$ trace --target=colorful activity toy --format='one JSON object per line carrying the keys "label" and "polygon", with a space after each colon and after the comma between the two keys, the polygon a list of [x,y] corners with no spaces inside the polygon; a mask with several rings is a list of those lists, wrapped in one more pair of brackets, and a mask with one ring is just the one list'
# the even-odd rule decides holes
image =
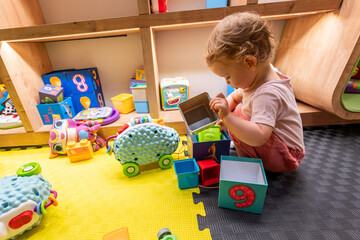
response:
{"label": "colorful activity toy", "polygon": [[61,87],[55,86],[50,84],[46,84],[43,88],[39,90],[40,103],[46,104],[51,103],[58,103],[63,101],[64,99],[63,92],[63,88]]}
{"label": "colorful activity toy", "polygon": [[126,114],[135,110],[135,107],[133,99],[133,95],[128,93],[123,93],[111,98],[114,108],[118,110],[121,114]]}
{"label": "colorful activity toy", "polygon": [[171,233],[171,232],[168,228],[164,228],[160,230],[159,231],[157,235],[158,239],[159,240],[178,240],[177,236],[176,235]]}
{"label": "colorful activity toy", "polygon": [[183,77],[177,77],[175,78],[165,78],[161,79],[160,86],[161,96],[161,100],[162,108],[165,110],[169,110],[178,109],[178,105],[182,102],[188,99],[189,99],[189,83],[187,79]]}
{"label": "colorful activity toy", "polygon": [[268,185],[261,159],[246,158],[229,156],[221,156],[220,178],[219,191],[218,206],[221,207],[257,213],[262,213],[265,198]]}
{"label": "colorful activity toy", "polygon": [[100,107],[96,108],[90,108],[82,111],[77,114],[74,118],[75,122],[76,121],[77,125],[80,125],[88,121],[96,121],[101,125],[106,125],[115,122],[120,116],[119,112],[117,109],[110,107]]}
{"label": "colorful activity toy", "polygon": [[49,158],[53,158],[61,154],[67,154],[67,143],[72,141],[79,142],[84,139],[89,140],[91,143],[94,152],[98,150],[105,145],[105,141],[101,137],[97,135],[97,131],[99,130],[101,125],[96,121],[89,121],[85,122],[78,126],[73,119],[67,119],[63,120],[59,119],[55,119],[52,127],[50,131],[49,144],[51,152]]}
{"label": "colorful activity toy", "polygon": [[210,96],[205,92],[198,95],[183,102],[179,103],[179,109],[182,116],[189,132],[192,134],[196,134],[205,129],[213,126],[220,120],[217,114],[211,110],[209,105],[210,101]]}
{"label": "colorful activity toy", "polygon": [[[141,117],[133,118],[119,130],[117,135],[109,137],[106,142],[106,145],[108,149],[108,153],[114,152],[116,158],[123,166],[123,172],[125,176],[130,177],[136,176],[139,172],[139,166],[150,163],[157,162],[161,169],[167,169],[171,167],[173,162],[173,158],[171,155],[178,148],[179,137],[178,133],[172,128],[158,124],[163,123],[161,119],[156,121],[152,120],[150,116]],[[115,138],[113,145],[113,148],[109,147],[108,140]]]}
{"label": "colorful activity toy", "polygon": [[41,169],[40,164],[33,162],[24,165],[17,170],[17,175],[7,176],[0,178],[0,240],[11,239],[15,238],[24,232],[38,225],[42,219],[43,215],[47,213],[48,209],[51,205],[57,206],[57,192],[52,190],[51,189],[51,184],[40,175]]}

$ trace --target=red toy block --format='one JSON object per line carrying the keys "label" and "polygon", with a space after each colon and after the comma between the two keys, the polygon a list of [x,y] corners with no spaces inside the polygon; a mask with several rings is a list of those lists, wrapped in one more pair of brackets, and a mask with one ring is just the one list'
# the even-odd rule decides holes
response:
{"label": "red toy block", "polygon": [[206,160],[202,160],[197,162],[198,165],[200,169],[200,175],[201,181],[203,186],[207,186],[219,183],[220,169],[220,164],[219,164],[215,161],[212,159],[208,159]]}

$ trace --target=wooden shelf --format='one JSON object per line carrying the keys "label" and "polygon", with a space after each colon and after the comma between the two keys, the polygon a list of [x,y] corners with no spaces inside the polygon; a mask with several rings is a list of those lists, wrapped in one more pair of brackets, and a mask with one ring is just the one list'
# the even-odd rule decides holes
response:
{"label": "wooden shelf", "polygon": [[[288,20],[286,24],[275,62],[275,66],[285,74],[292,77],[292,82],[296,98],[310,105],[334,114],[343,119],[352,120],[360,119],[360,112],[351,112],[344,109],[341,103],[341,95],[346,84],[360,55],[360,23],[358,14],[360,11],[360,1],[356,0],[344,0],[340,9],[336,11],[328,13],[324,13]],[[360,109],[360,101],[358,105]]]}
{"label": "wooden shelf", "polygon": [[[306,103],[298,103],[304,126],[311,126],[359,122],[360,116],[350,115],[333,102],[340,97],[342,88],[354,65],[360,54],[359,37],[360,22],[356,17],[360,9],[360,3],[356,0],[302,0],[207,9],[151,14],[148,0],[138,0],[139,15],[135,16],[53,24],[45,24],[39,3],[35,0],[1,2],[0,7],[7,10],[6,15],[0,17],[0,75],[6,86],[23,123],[24,128],[0,131],[0,147],[43,145],[48,145],[50,126],[44,126],[35,106],[39,101],[37,91],[44,85],[40,76],[53,70],[44,42],[118,36],[125,34],[140,33],[144,64],[148,84],[147,91],[150,114],[153,118],[163,118],[166,125],[175,129],[181,134],[186,134],[186,128],[179,111],[164,111],[160,110],[159,85],[159,73],[154,31],[213,26],[226,16],[235,12],[248,11],[256,11],[267,20],[288,19],[276,60],[276,66],[294,79],[294,90],[299,99]],[[120,117],[115,123],[102,127],[98,134],[104,138],[116,134],[117,130],[132,117],[141,115],[134,112]],[[332,65],[337,61],[343,61],[343,65],[338,64]],[[339,117],[354,119],[348,122]],[[18,13],[26,10],[25,16]],[[323,79],[330,79],[329,84]],[[321,90],[309,91],[316,88]],[[329,105],[328,94],[331,99]],[[336,20],[340,15],[341,19]]]}
{"label": "wooden shelf", "polygon": [[218,22],[226,16],[236,12],[247,11],[254,11],[259,13],[265,18],[273,20],[276,19],[287,19],[322,12],[334,11],[340,7],[341,0],[302,0],[300,1],[291,1],[248,5],[196,10],[163,13],[159,14],[145,14],[137,16],[75,22],[55,24],[46,24],[6,29],[0,29],[0,41],[17,42],[42,42],[99,37],[112,36],[131,33],[138,32],[140,28],[152,28],[156,30],[166,30],[191,27],[195,27],[212,26]]}
{"label": "wooden shelf", "polygon": [[[24,128],[20,128],[5,130],[0,130],[0,147],[29,146],[48,145],[49,137],[50,125],[45,125],[34,132],[26,132]],[[299,101],[297,102],[304,127],[344,124],[360,123],[360,120],[344,120],[333,114],[318,109]],[[172,111],[160,111],[160,117],[164,119],[165,125],[173,128],[180,134],[185,134],[187,133],[185,124],[179,110],[174,110]],[[135,112],[127,114],[121,114],[120,118],[116,122],[102,127],[98,133],[105,141],[108,136],[116,135],[118,129],[122,127],[124,124],[129,122],[129,118],[148,115],[146,114],[139,114]]]}

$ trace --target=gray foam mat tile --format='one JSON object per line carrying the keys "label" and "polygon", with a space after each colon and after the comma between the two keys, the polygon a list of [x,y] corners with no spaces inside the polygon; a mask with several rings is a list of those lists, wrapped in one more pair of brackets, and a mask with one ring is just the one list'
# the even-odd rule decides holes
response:
{"label": "gray foam mat tile", "polygon": [[[276,173],[266,172],[268,187],[262,214],[258,214],[222,208],[218,208],[218,189],[200,189],[200,194],[193,194],[195,203],[204,202],[206,217],[198,216],[199,229],[209,228],[213,239],[218,240],[247,239],[251,240],[264,239],[298,239],[302,240],[325,239],[335,240],[340,239],[360,239],[360,123],[350,125],[322,127],[304,129],[304,136],[306,148],[306,154],[299,167],[296,171],[289,173]],[[237,155],[233,150],[231,155]]]}

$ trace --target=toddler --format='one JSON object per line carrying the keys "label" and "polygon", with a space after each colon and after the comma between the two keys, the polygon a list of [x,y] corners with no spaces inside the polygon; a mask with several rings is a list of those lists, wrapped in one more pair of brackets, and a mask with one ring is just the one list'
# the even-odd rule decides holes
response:
{"label": "toddler", "polygon": [[212,72],[221,77],[225,78],[227,84],[231,84],[236,90],[226,98],[221,92],[210,101],[210,108],[217,113],[221,120],[217,123],[226,127],[233,142],[238,155],[244,157],[260,158],[266,170],[274,172],[289,172],[295,170],[298,166],[305,153],[302,124],[289,77],[282,74],[272,67],[270,60],[273,49],[272,37],[271,32],[265,21],[258,14],[245,12],[233,14],[224,18],[213,30],[208,40],[206,61]]}

